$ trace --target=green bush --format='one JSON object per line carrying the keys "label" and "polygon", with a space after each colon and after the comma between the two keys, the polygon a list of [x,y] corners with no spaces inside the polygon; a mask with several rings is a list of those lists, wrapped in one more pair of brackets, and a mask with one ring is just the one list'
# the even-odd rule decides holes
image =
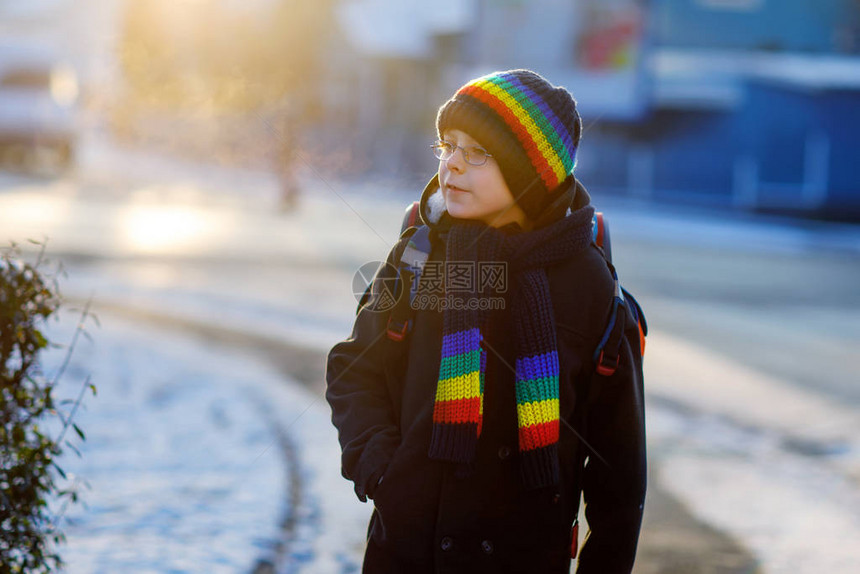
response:
{"label": "green bush", "polygon": [[[62,564],[55,547],[65,539],[56,527],[59,517],[52,512],[48,504],[77,502],[76,490],[61,488],[66,481],[65,472],[56,464],[65,444],[80,454],[64,436],[70,427],[84,440],[84,433],[71,421],[86,388],[96,389],[87,381],[76,401],[70,401],[70,414],[64,415],[55,405],[53,392],[63,370],[49,381],[39,367],[39,356],[43,349],[53,346],[41,331],[48,318],[58,310],[60,303],[56,274],[42,272],[44,246],[35,264],[26,263],[15,245],[0,254],[0,572],[49,572]],[[66,365],[73,349],[73,342],[67,352]],[[59,419],[60,425],[52,424],[51,417]],[[56,437],[50,436],[49,427],[53,427]]]}

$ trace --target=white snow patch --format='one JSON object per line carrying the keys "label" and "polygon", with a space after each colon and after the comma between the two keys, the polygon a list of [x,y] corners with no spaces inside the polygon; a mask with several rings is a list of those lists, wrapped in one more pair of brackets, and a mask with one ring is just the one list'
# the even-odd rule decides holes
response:
{"label": "white snow patch", "polygon": [[[258,405],[265,402],[279,427],[287,429],[298,451],[304,488],[298,526],[288,544],[286,571],[341,572],[358,571],[369,510],[356,499],[349,483],[340,477],[340,451],[325,400],[291,383],[250,358],[155,329],[143,328],[101,313],[102,329],[90,329],[96,344],[81,341],[58,388],[62,397],[75,396],[88,373],[98,389],[98,397],[87,396],[75,419],[87,435],[86,442],[74,441],[84,456],[78,459],[69,449],[60,464],[79,485],[87,481],[92,489],[80,489],[84,505],[71,505],[61,525],[69,540],[60,550],[70,572],[181,571],[230,572],[250,569],[257,558],[270,556],[281,535],[279,523],[284,514],[289,487],[282,453],[271,421]],[[49,335],[53,341],[69,341],[71,318],[51,327]],[[58,350],[47,356],[46,370],[57,369],[64,353]]]}
{"label": "white snow patch", "polygon": [[858,572],[860,556],[856,543],[860,536],[860,508],[856,492],[832,477],[824,476],[807,461],[789,460],[772,457],[765,463],[760,460],[741,460],[702,453],[690,454],[665,459],[659,467],[658,479],[688,505],[696,517],[733,536],[741,545],[752,550],[760,560],[763,571],[770,573],[790,572],[796,574],[827,572],[833,574]]}
{"label": "white snow patch", "polygon": [[860,420],[855,409],[848,405],[839,404],[814,392],[787,385],[780,380],[747,367],[732,359],[687,342],[664,331],[652,330],[649,334],[647,352],[648,387],[651,392],[691,406],[702,411],[716,413],[742,423],[768,429],[793,437],[826,443],[842,444],[849,455],[841,458],[839,463],[847,473],[860,476],[860,460],[850,455],[860,453]]}

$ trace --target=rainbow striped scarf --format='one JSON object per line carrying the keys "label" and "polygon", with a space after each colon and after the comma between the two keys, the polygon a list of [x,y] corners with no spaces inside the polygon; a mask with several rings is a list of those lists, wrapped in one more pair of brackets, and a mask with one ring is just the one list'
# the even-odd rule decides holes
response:
{"label": "rainbow striped scarf", "polygon": [[[446,261],[504,261],[507,265],[509,286],[513,288],[512,305],[516,342],[515,378],[521,476],[526,488],[536,488],[558,483],[557,443],[559,436],[559,368],[553,310],[545,268],[587,248],[591,241],[593,208],[586,205],[555,223],[530,232],[512,233],[512,226],[496,229],[474,221],[457,220],[447,232]],[[487,349],[484,343],[483,330],[488,315],[473,300],[485,295],[476,289],[465,292],[449,290],[446,285],[446,296],[460,299],[460,304],[451,305],[444,311],[442,351],[435,401],[429,458],[469,464],[473,461],[482,429]]]}

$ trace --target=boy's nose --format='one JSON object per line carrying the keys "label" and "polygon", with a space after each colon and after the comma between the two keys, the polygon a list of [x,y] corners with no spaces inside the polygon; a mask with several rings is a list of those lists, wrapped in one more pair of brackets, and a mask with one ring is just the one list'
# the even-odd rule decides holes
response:
{"label": "boy's nose", "polygon": [[454,153],[446,161],[446,165],[450,171],[462,172],[465,167],[465,160],[463,157],[461,149],[455,149]]}

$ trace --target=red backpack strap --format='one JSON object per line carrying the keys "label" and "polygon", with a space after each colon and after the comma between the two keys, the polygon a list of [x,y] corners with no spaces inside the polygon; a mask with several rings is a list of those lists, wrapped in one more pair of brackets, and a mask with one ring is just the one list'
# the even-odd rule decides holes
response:
{"label": "red backpack strap", "polygon": [[603,212],[595,212],[592,222],[593,228],[593,243],[602,250],[606,259],[610,262],[612,262],[612,257],[610,235],[607,222]]}
{"label": "red backpack strap", "polygon": [[594,241],[601,249],[604,245],[605,231],[605,225],[604,214],[601,212],[596,212],[594,216]]}
{"label": "red backpack strap", "polygon": [[622,287],[621,289],[623,294],[624,299],[627,303],[630,310],[637,324],[639,332],[640,355],[644,357],[645,351],[646,339],[648,332],[647,322],[643,311],[637,300],[633,296],[632,294]]}
{"label": "red backpack strap", "polygon": [[402,233],[407,229],[411,227],[417,227],[420,223],[420,219],[419,215],[420,205],[420,201],[415,201],[406,208],[400,231]]}

